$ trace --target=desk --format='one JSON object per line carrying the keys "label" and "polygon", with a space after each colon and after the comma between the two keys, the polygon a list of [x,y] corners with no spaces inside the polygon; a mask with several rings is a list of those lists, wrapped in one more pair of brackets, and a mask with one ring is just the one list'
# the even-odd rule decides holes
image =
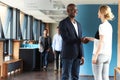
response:
{"label": "desk", "polygon": [[19,51],[20,49],[19,54],[20,52],[19,57],[19,58],[23,60],[23,71],[28,71],[37,70],[41,70],[42,65],[41,64],[42,60],[41,53],[39,53],[37,48],[20,48]]}

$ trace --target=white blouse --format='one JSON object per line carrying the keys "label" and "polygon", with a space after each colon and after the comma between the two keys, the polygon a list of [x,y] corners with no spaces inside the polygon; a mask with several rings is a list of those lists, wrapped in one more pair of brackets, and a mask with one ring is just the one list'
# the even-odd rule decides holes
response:
{"label": "white blouse", "polygon": [[[103,43],[102,47],[100,51],[100,54],[104,54],[110,56],[111,56],[112,50],[112,32],[113,32],[111,24],[107,21],[99,25],[99,35],[103,35],[104,37]],[[96,52],[98,48],[99,40],[97,39],[95,39],[94,42],[93,54],[95,54],[95,52]]]}

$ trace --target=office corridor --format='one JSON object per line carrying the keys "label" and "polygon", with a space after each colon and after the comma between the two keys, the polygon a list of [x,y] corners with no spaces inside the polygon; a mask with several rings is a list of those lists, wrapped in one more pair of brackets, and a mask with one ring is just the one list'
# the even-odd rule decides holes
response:
{"label": "office corridor", "polygon": [[[57,71],[59,72],[57,74],[54,70],[54,67],[53,62],[51,65],[50,63],[47,71],[37,71],[27,72],[15,74],[8,77],[8,79],[0,79],[3,80],[61,80],[61,71]],[[92,76],[80,76],[80,79],[78,80],[94,80]],[[110,80],[114,80],[113,77],[110,77]]]}
{"label": "office corridor", "polygon": [[[105,1],[99,0],[13,0],[0,0],[0,63],[1,68],[0,72],[1,74],[0,76],[6,75],[8,71],[16,71],[17,68],[22,69],[22,67],[17,64],[21,65],[22,63],[19,64],[19,59],[21,62],[21,60],[25,62],[24,67],[25,65],[24,69],[29,69],[29,70],[37,68],[39,68],[40,64],[41,60],[42,62],[41,54],[38,53],[39,44],[39,37],[43,35],[43,33],[44,29],[48,29],[48,34],[51,38],[52,42],[53,41],[53,37],[56,32],[56,27],[59,26],[60,21],[67,17],[68,15],[66,9],[67,11],[67,5],[71,3],[73,3],[77,5],[78,14],[77,14],[75,18],[77,22],[80,22],[82,29],[83,35],[81,36],[94,36],[98,26],[98,24],[101,24],[100,20],[99,20],[97,15],[100,4],[106,4],[110,6],[115,16],[115,18],[112,23],[110,22],[113,27],[113,31],[112,48],[112,53],[110,67],[110,75],[114,75],[115,68],[119,69],[120,65],[120,15],[117,14],[120,14],[120,0],[103,0]],[[47,72],[43,71],[38,71],[24,72],[12,75],[11,75],[6,79],[1,79],[0,77],[0,80],[61,80],[61,72],[55,73],[53,64],[50,64]],[[84,49],[85,63],[83,67],[86,70],[81,70],[80,80],[94,80],[92,74],[91,65],[93,47],[93,43],[91,42],[87,44],[83,44]],[[114,77],[110,77],[110,80],[114,80]],[[4,67],[3,63],[8,64]],[[86,75],[82,75],[83,72]],[[11,69],[6,69],[9,67]],[[17,65],[17,66],[13,66],[15,65],[13,64]],[[90,76],[87,75],[90,74]]]}

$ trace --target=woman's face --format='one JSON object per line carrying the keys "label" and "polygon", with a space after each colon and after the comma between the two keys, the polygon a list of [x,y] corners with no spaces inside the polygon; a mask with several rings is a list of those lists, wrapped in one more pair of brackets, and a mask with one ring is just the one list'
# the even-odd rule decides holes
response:
{"label": "woman's face", "polygon": [[103,19],[104,19],[104,14],[101,13],[99,9],[98,14],[98,18]]}
{"label": "woman's face", "polygon": [[98,14],[98,18],[101,18],[101,14],[99,9]]}

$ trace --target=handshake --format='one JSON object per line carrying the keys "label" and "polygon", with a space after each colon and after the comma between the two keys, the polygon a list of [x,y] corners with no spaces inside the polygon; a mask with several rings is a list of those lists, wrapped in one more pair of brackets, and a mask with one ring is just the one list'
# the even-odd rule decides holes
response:
{"label": "handshake", "polygon": [[82,39],[81,37],[81,42],[85,44],[86,44],[90,41],[88,37],[83,37]]}

